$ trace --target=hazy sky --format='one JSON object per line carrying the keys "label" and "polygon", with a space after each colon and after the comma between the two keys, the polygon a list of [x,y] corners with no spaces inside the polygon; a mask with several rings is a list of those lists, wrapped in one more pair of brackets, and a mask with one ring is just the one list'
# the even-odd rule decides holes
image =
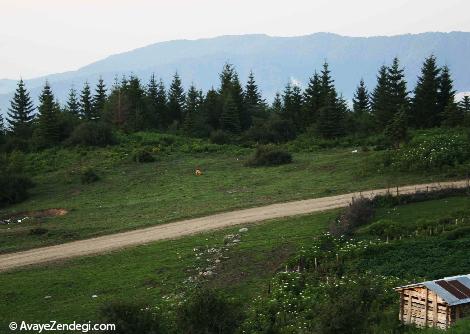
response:
{"label": "hazy sky", "polygon": [[352,36],[390,35],[431,31],[470,31],[470,1],[466,0],[292,0],[229,0],[37,0],[0,0],[0,78],[17,79],[20,75],[27,78],[45,74],[73,70],[111,54],[132,49],[156,42],[184,38],[191,39],[229,34],[263,33],[280,36],[300,35],[323,31]]}

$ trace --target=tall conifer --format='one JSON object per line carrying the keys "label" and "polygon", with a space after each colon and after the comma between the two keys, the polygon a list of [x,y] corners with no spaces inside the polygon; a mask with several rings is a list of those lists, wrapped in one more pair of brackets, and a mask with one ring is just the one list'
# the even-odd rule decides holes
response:
{"label": "tall conifer", "polygon": [[88,120],[94,120],[94,116],[92,99],[90,86],[89,86],[88,82],[85,82],[84,86],[81,92],[80,99],[80,112],[81,118]]}
{"label": "tall conifer", "polygon": [[34,117],[33,113],[35,109],[29,94],[25,87],[23,80],[21,79],[18,83],[18,85],[13,98],[10,103],[11,105],[8,111],[7,116],[7,120],[9,124],[11,130],[14,135],[25,138],[29,138],[32,134],[32,130],[31,128]]}
{"label": "tall conifer", "polygon": [[441,115],[439,107],[439,78],[440,70],[437,65],[435,56],[430,56],[425,60],[421,70],[421,74],[418,78],[418,81],[414,92],[414,96],[412,106],[411,120],[413,125],[418,128],[426,128],[438,126],[440,123]]}
{"label": "tall conifer", "polygon": [[40,135],[42,139],[46,145],[51,145],[57,143],[60,137],[60,132],[58,114],[57,104],[54,100],[54,96],[52,92],[51,87],[47,81],[39,98],[40,103],[38,109],[39,113],[38,118],[38,123],[39,127]]}
{"label": "tall conifer", "polygon": [[183,89],[180,77],[176,72],[171,83],[168,95],[168,112],[171,122],[177,122],[181,127],[183,120],[183,115],[185,99],[184,89]]}

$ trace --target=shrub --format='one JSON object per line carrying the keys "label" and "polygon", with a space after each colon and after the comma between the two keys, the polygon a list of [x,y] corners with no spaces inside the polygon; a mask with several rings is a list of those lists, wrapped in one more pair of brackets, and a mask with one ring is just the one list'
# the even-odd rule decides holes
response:
{"label": "shrub", "polygon": [[396,169],[407,170],[416,170],[420,171],[439,170],[446,166],[455,166],[464,163],[470,159],[470,146],[464,135],[456,134],[444,133],[446,134],[433,134],[426,136],[418,136],[408,145],[399,150],[392,156],[391,167]]}
{"label": "shrub", "polygon": [[277,144],[286,142],[295,138],[296,135],[295,128],[292,122],[276,118],[275,118],[267,121],[268,122],[259,123],[253,126],[246,132],[245,136],[245,140],[253,141],[262,144],[275,143]]}
{"label": "shrub", "polygon": [[445,233],[445,235],[444,235],[447,240],[457,240],[457,239],[470,236],[470,227],[468,226],[464,227],[462,227]]}
{"label": "shrub", "polygon": [[177,323],[180,333],[203,334],[217,334],[222,333],[226,334],[235,333],[238,325],[241,319],[241,314],[239,306],[228,300],[219,293],[213,290],[197,290],[187,299],[188,300],[177,309]]}
{"label": "shrub", "polygon": [[145,163],[154,162],[155,160],[154,156],[152,154],[151,150],[148,148],[138,148],[140,149],[136,149],[133,154],[133,160],[136,162],[141,163]]}
{"label": "shrub", "polygon": [[49,231],[48,229],[39,227],[38,228],[34,228],[30,230],[29,234],[32,235],[43,235],[48,233]]}
{"label": "shrub", "polygon": [[231,137],[228,133],[221,130],[215,130],[217,131],[213,131],[210,135],[210,141],[215,144],[221,145],[230,143],[232,138]]}
{"label": "shrub", "polygon": [[354,198],[349,206],[345,209],[343,213],[330,224],[329,230],[332,234],[337,236],[346,235],[350,235],[356,228],[367,224],[371,222],[374,216],[375,211],[372,200],[367,198],[361,197],[359,198]]}
{"label": "shrub", "polygon": [[102,147],[105,146],[115,144],[116,141],[113,133],[111,127],[107,124],[100,122],[86,122],[79,125],[74,129],[67,141],[71,145],[94,146]]}
{"label": "shrub", "polygon": [[82,173],[81,178],[81,183],[84,184],[88,184],[93,183],[99,180],[99,177],[93,169],[89,168],[88,168]]}
{"label": "shrub", "polygon": [[100,311],[103,323],[111,323],[116,325],[116,330],[109,333],[128,334],[140,334],[145,333],[152,334],[167,333],[164,329],[160,318],[156,313],[151,311],[144,305],[134,303],[114,302],[103,305]]}
{"label": "shrub", "polygon": [[246,162],[246,166],[256,167],[261,166],[276,166],[284,164],[292,163],[292,155],[285,151],[280,150],[270,146],[261,146],[256,149],[255,154]]}
{"label": "shrub", "polygon": [[27,199],[29,195],[28,190],[34,186],[34,185],[30,178],[24,175],[20,174],[14,174],[10,172],[1,172],[0,177],[0,206],[8,204],[12,204],[21,202]]}

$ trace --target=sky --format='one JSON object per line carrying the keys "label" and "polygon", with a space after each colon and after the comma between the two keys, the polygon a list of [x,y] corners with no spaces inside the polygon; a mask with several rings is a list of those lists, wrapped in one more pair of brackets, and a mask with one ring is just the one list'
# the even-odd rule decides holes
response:
{"label": "sky", "polygon": [[74,70],[112,54],[130,50],[157,42],[178,39],[193,39],[236,34],[262,33],[274,36],[294,36],[322,32],[331,32],[349,36],[364,36],[391,35],[432,31],[470,31],[470,1],[466,0],[353,0],[171,0],[0,0],[0,78],[17,79],[21,77],[26,79],[52,73]]}

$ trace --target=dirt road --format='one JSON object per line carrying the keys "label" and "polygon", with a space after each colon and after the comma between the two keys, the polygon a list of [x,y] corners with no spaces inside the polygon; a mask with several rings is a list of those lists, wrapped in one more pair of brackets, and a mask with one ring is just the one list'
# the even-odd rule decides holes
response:
{"label": "dirt road", "polygon": [[[389,189],[374,190],[306,200],[282,203],[260,207],[227,212],[204,217],[186,220],[125,232],[51,246],[14,253],[0,255],[0,271],[5,271],[25,266],[44,263],[76,257],[97,254],[166,239],[172,239],[194,234],[227,227],[271,219],[312,213],[347,206],[353,197],[357,197],[361,195],[365,197],[372,197],[379,194],[385,194]],[[458,181],[454,182],[433,183],[400,187],[397,191],[402,194],[443,187],[467,187],[467,181]],[[396,194],[397,189],[390,189],[391,193]]]}

